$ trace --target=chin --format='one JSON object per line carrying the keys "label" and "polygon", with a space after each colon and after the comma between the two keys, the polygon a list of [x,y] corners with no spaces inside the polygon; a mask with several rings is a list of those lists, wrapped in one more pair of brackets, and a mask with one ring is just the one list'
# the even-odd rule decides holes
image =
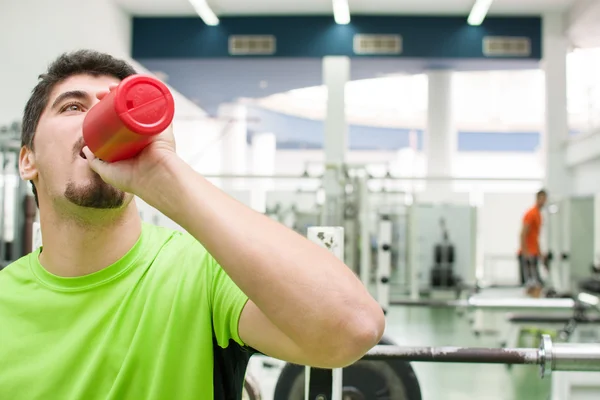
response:
{"label": "chin", "polygon": [[64,193],[64,197],[71,203],[84,208],[101,209],[116,209],[123,208],[128,202],[128,196],[122,191],[102,181],[94,180],[85,184],[76,184],[72,182],[68,184]]}

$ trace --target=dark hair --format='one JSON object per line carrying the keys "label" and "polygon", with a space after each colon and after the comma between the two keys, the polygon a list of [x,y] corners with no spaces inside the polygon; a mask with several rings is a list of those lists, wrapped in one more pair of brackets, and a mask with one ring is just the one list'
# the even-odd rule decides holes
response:
{"label": "dark hair", "polygon": [[[42,114],[48,103],[50,94],[56,85],[73,75],[88,74],[95,76],[112,76],[121,80],[136,73],[133,67],[126,62],[115,58],[111,55],[91,50],[79,50],[69,53],[64,53],[50,64],[47,71],[38,77],[39,81],[35,87],[25,107],[22,123],[21,145],[33,150],[35,132]],[[36,203],[39,207],[37,191],[33,182],[31,182]]]}
{"label": "dark hair", "polygon": [[542,189],[540,190],[536,193],[536,198],[540,198],[542,196],[546,196],[547,198],[547,194],[546,190]]}

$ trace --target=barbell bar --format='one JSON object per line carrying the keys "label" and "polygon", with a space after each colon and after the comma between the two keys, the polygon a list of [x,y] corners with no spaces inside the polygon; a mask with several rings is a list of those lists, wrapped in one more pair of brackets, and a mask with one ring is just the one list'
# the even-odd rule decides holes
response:
{"label": "barbell bar", "polygon": [[569,298],[542,298],[538,299],[532,298],[486,298],[472,297],[465,300],[398,300],[390,301],[390,305],[413,307],[448,308],[486,309],[505,310],[551,310],[555,311],[564,310],[574,310],[576,307],[587,308],[591,306],[579,301]]}
{"label": "barbell bar", "polygon": [[[539,365],[541,378],[548,376],[554,371],[600,372],[600,344],[592,343],[553,343],[550,335],[542,335],[541,345],[537,348],[480,348],[458,347],[409,347],[390,345],[378,345],[371,349],[361,360],[374,361],[387,361],[398,360],[410,362],[461,363],[519,365]],[[305,375],[307,391],[307,400],[338,400],[337,393],[341,393],[341,382],[330,379],[329,371],[313,369],[310,374]],[[325,385],[323,377],[329,380]]]}
{"label": "barbell bar", "polygon": [[553,371],[581,371],[596,372],[600,371],[600,344],[590,343],[553,343],[550,335],[542,335],[540,348],[480,348],[458,347],[410,347],[379,345],[370,350],[362,359],[367,360],[387,360],[391,359],[418,362],[464,363],[540,365],[541,370],[541,378],[545,377]]}

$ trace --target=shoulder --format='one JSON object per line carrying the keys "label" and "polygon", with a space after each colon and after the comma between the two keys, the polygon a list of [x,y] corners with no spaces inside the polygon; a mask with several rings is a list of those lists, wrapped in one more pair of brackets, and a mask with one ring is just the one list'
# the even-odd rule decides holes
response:
{"label": "shoulder", "polygon": [[530,219],[536,216],[536,215],[538,211],[536,207],[530,207],[526,212],[524,216],[526,219]]}
{"label": "shoulder", "polygon": [[167,266],[169,270],[191,269],[195,273],[200,269],[212,267],[213,262],[213,258],[199,241],[187,232],[153,225],[145,223],[143,227],[144,231],[144,247],[151,252],[156,254],[153,260],[154,267],[162,265]]}
{"label": "shoulder", "polygon": [[28,254],[13,262],[0,271],[0,292],[8,289],[9,287],[25,285],[33,281],[33,277],[30,268],[30,261],[32,257],[37,257],[38,251],[34,251],[33,253]]}
{"label": "shoulder", "polygon": [[209,254],[199,241],[195,239],[192,235],[187,232],[144,223],[143,228],[145,246],[149,246],[153,248],[159,247],[161,252],[168,252],[175,256],[181,256],[192,255],[197,256],[201,254]]}

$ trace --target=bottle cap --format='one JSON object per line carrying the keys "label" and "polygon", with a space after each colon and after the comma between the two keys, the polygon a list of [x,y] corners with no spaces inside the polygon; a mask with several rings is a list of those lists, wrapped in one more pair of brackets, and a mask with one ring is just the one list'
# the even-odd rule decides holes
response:
{"label": "bottle cap", "polygon": [[151,77],[140,75],[133,75],[124,79],[116,89],[114,104],[115,110],[120,117],[124,125],[130,130],[142,135],[152,135],[157,134],[165,130],[172,121],[174,114],[174,101],[168,88],[160,81]]}

